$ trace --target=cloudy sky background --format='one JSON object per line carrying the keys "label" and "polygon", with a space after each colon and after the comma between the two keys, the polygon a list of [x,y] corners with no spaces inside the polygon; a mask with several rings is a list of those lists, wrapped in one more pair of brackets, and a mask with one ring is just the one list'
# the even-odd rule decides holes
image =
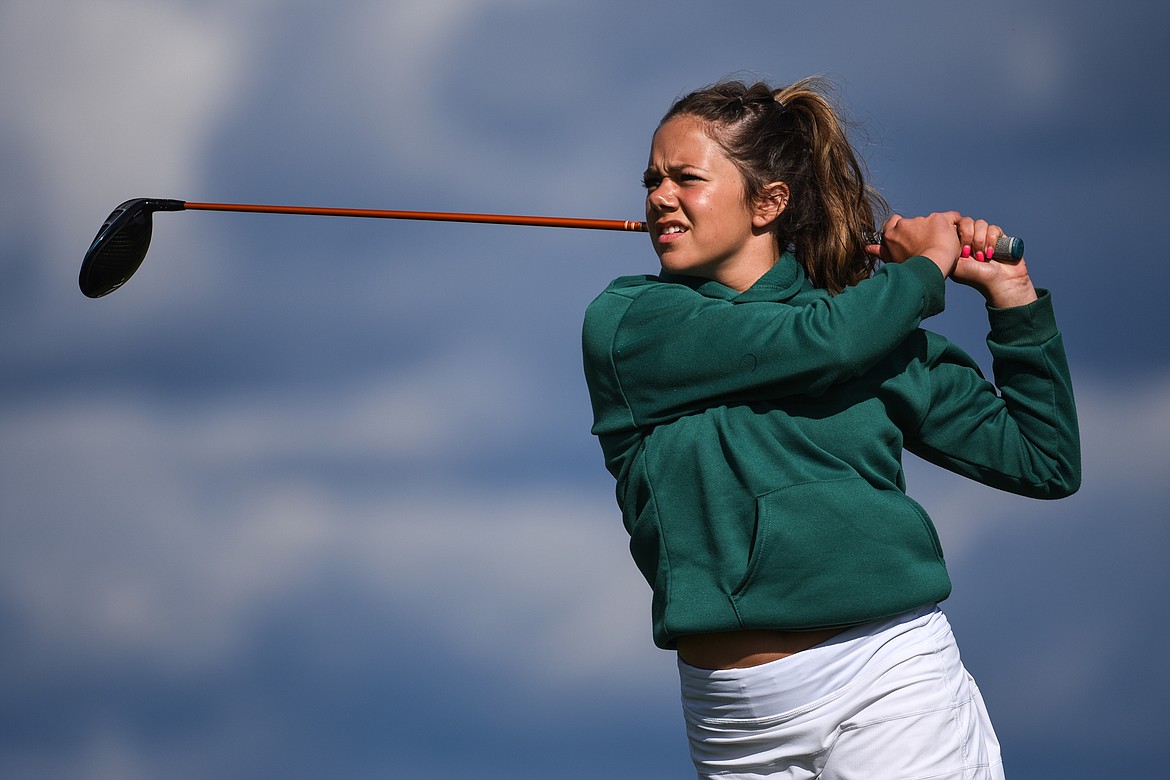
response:
{"label": "cloudy sky background", "polygon": [[[654,123],[677,95],[740,70],[781,83],[814,73],[833,76],[877,185],[902,214],[952,208],[991,218],[1026,239],[1033,278],[1053,291],[1073,366],[1083,427],[1085,482],[1078,496],[1049,504],[1002,495],[912,461],[909,488],[937,519],[957,588],[946,607],[1000,731],[1011,776],[1036,778],[1152,777],[1165,768],[1170,530],[1170,325],[1161,299],[1169,174],[1166,3],[593,2],[408,0],[318,3],[269,0],[0,0],[0,613],[0,776],[56,778],[679,778],[689,773],[672,656],[651,646],[648,590],[635,572],[596,442],[580,368],[579,329],[583,308],[612,277],[656,268],[645,236],[588,231],[187,212],[157,215],[151,253],[139,274],[108,299],[86,300],[76,288],[81,257],[107,213],[130,197],[641,219],[640,176]],[[982,305],[968,289],[953,288],[946,313],[930,323],[986,362]]]}

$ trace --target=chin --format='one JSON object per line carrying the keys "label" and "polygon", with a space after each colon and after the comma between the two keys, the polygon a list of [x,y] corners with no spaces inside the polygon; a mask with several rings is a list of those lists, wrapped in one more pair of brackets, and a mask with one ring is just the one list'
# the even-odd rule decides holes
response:
{"label": "chin", "polygon": [[702,275],[699,266],[692,262],[688,262],[685,258],[673,256],[669,253],[659,255],[660,264],[663,270],[670,273],[695,276]]}

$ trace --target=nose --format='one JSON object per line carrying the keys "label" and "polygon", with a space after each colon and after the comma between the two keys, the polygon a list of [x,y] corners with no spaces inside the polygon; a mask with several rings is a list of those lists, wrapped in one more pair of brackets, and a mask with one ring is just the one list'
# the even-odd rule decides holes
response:
{"label": "nose", "polygon": [[662,212],[674,209],[677,205],[677,201],[676,194],[668,179],[664,179],[648,196],[648,204],[657,211]]}

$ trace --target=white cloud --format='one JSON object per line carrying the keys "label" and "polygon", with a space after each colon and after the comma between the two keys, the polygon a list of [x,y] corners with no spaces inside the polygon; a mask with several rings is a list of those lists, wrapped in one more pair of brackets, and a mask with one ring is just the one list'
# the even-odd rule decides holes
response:
{"label": "white cloud", "polygon": [[83,3],[39,0],[7,3],[0,12],[0,86],[7,120],[33,159],[33,177],[52,206],[55,219],[83,219],[98,204],[108,203],[112,193],[155,194],[198,180],[200,146],[226,104],[232,100],[238,73],[249,65],[247,33],[252,5],[226,2],[187,4],[123,0]]}
{"label": "white cloud", "polygon": [[[122,657],[174,670],[218,668],[247,645],[256,618],[323,574],[343,571],[389,613],[407,614],[429,627],[428,634],[539,678],[576,681],[601,665],[648,650],[647,590],[626,558],[624,535],[610,494],[581,495],[571,489],[523,482],[478,489],[443,481],[441,463],[460,452],[511,435],[535,435],[522,427],[526,383],[520,370],[500,371],[497,384],[466,355],[453,355],[418,370],[338,395],[327,405],[316,399],[242,397],[209,409],[162,408],[140,399],[84,396],[6,410],[0,424],[4,444],[0,489],[6,500],[6,543],[0,553],[0,591],[29,627],[26,648],[40,648],[33,663],[96,670]],[[394,480],[383,489],[355,491],[345,481],[281,471],[279,463],[327,462],[336,457],[433,464],[416,485]],[[478,360],[500,368],[500,360],[481,355]]]}
{"label": "white cloud", "polygon": [[[306,76],[305,93],[325,98],[318,111],[361,109],[346,132],[360,143],[371,176],[392,175],[399,180],[430,182],[451,204],[461,197],[482,204],[481,211],[512,208],[512,196],[520,203],[537,204],[554,197],[578,199],[558,208],[588,207],[582,194],[596,194],[606,180],[598,174],[599,162],[613,157],[613,138],[598,137],[603,118],[618,119],[599,104],[603,80],[598,78],[594,39],[586,34],[566,35],[556,27],[565,10],[542,0],[463,0],[459,2],[412,1],[368,4],[334,16],[305,56],[321,60],[321,69]],[[620,180],[635,206],[639,202],[630,171]],[[556,133],[555,128],[570,132],[570,139]],[[518,130],[527,141],[516,142]],[[639,155],[644,140],[638,135]]]}
{"label": "white cloud", "polygon": [[[100,171],[109,176],[130,175],[140,167],[161,169],[164,180],[188,169],[203,130],[215,121],[215,111],[230,95],[232,76],[245,62],[240,30],[248,27],[240,17],[227,15],[235,3],[201,4],[195,14],[192,6],[120,0],[81,4],[48,1],[7,3],[2,51],[6,100],[11,100],[11,119],[24,127],[26,136],[38,138],[46,159],[42,163],[54,170],[60,182],[76,184],[76,171]],[[142,145],[161,156],[142,159],[129,154]],[[171,145],[155,147],[159,135]],[[17,78],[19,72],[36,78]]]}

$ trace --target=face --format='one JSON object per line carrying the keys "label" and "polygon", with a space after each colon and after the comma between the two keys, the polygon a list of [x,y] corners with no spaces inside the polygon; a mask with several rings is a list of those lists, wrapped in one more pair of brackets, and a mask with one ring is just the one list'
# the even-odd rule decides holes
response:
{"label": "face", "polygon": [[772,221],[764,207],[748,205],[742,175],[716,142],[705,133],[703,120],[680,115],[663,124],[654,135],[645,177],[647,222],[655,250],[665,271],[713,279],[741,291],[750,286],[774,264],[778,255],[774,239],[767,227]]}

